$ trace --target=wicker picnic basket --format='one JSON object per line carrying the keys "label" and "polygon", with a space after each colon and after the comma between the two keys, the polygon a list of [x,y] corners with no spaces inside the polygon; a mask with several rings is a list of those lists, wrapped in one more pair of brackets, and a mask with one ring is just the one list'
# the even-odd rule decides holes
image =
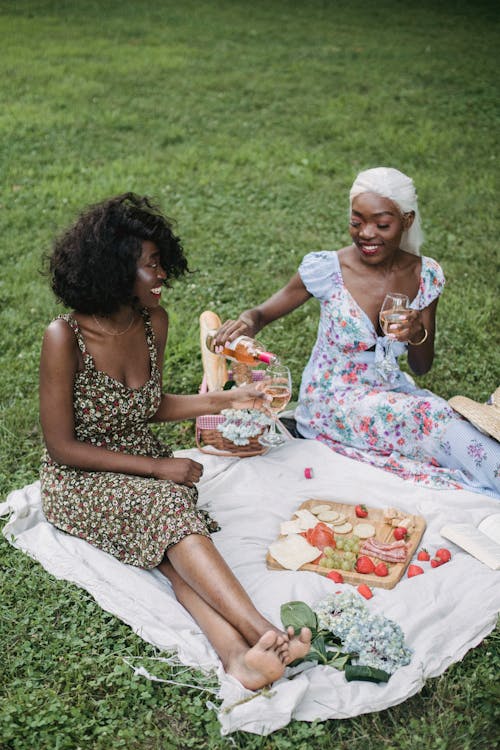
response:
{"label": "wicker picnic basket", "polygon": [[[250,438],[248,444],[244,445],[237,445],[223,436],[217,427],[225,421],[225,416],[218,414],[211,414],[196,417],[195,434],[196,444],[199,450],[205,453],[228,456],[247,457],[263,454],[267,451],[266,447],[261,445],[258,441],[259,437],[266,429],[264,426],[258,435]],[[252,370],[252,380],[256,381],[261,380],[263,376],[263,372],[259,370]],[[200,393],[206,393],[208,390],[205,376],[200,387]]]}

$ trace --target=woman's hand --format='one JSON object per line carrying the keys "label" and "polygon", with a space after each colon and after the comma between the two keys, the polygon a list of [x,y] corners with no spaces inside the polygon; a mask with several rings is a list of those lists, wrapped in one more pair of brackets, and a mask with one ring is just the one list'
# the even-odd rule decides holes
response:
{"label": "woman's hand", "polygon": [[203,465],[189,458],[159,458],[153,460],[153,467],[152,474],[154,478],[161,480],[170,480],[176,483],[192,487],[198,482],[203,474]]}
{"label": "woman's hand", "polygon": [[269,411],[267,407],[272,399],[268,394],[264,393],[260,384],[245,384],[232,389],[226,392],[230,403],[224,408],[241,409],[256,409],[268,413]]}
{"label": "woman's hand", "polygon": [[425,328],[421,316],[421,311],[417,310],[409,309],[404,311],[404,318],[398,322],[389,324],[387,336],[388,335],[395,340],[402,342],[407,342],[411,340],[418,341],[422,339],[425,334]]}
{"label": "woman's hand", "polygon": [[226,320],[218,330],[215,337],[215,342],[217,346],[222,346],[227,341],[232,341],[236,338],[243,335],[253,338],[257,331],[256,325],[252,318],[251,314],[248,311],[241,314],[241,316],[236,320]]}

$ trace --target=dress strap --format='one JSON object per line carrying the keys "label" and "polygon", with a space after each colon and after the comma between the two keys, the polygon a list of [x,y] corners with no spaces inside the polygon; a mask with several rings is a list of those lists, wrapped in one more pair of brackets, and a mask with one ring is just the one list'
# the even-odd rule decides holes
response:
{"label": "dress strap", "polygon": [[85,356],[87,353],[85,342],[79,327],[78,323],[71,313],[58,315],[57,319],[62,319],[70,326],[74,333],[80,350]]}
{"label": "dress strap", "polygon": [[151,322],[151,318],[149,312],[146,308],[142,308],[140,312],[143,318],[145,327],[146,337],[147,342],[150,355],[152,370],[157,368],[157,355],[156,340],[153,327]]}

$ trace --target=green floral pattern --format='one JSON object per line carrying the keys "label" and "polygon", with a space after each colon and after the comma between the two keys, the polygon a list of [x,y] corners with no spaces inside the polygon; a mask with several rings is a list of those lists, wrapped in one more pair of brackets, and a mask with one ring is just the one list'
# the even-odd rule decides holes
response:
{"label": "green floral pattern", "polygon": [[[86,471],[54,462],[45,449],[40,473],[43,508],[47,519],[61,530],[81,538],[126,563],[149,569],[158,566],[167,548],[193,533],[208,536],[219,527],[204,511],[197,508],[197,490],[169,481],[119,473]],[[157,410],[161,399],[161,380],[152,325],[147,310],[142,310],[151,363],[150,379],[138,389],[128,388],[105,373],[97,370],[75,319],[71,314],[60,315],[74,331],[84,362],[84,368],[74,377],[74,399],[75,434],[79,440],[114,451],[157,458],[172,456],[172,451],[155,437],[147,424]]]}

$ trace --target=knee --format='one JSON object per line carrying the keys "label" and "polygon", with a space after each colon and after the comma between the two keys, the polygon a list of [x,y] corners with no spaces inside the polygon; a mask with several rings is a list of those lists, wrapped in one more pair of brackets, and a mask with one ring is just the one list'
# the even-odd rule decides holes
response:
{"label": "knee", "polygon": [[172,545],[167,549],[167,554],[174,549],[180,551],[181,549],[183,553],[193,553],[201,548],[205,548],[207,544],[212,544],[210,538],[202,534],[190,533],[182,538],[180,541]]}

